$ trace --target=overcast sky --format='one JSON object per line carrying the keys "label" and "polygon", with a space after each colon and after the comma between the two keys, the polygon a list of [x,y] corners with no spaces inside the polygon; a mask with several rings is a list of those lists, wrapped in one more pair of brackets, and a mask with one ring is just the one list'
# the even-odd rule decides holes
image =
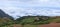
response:
{"label": "overcast sky", "polygon": [[40,15],[53,16],[60,16],[60,0],[0,0],[0,9],[1,9],[7,13],[8,14],[14,17],[21,16],[34,15]]}

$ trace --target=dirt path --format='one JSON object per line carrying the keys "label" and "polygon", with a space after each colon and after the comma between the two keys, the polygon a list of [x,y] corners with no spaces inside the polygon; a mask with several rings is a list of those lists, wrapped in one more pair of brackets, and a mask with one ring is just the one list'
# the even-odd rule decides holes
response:
{"label": "dirt path", "polygon": [[[49,24],[37,25],[37,27],[60,27],[60,23],[51,23]],[[22,27],[22,25],[18,24],[14,24],[13,27]],[[29,24],[28,27],[30,27]]]}
{"label": "dirt path", "polygon": [[22,25],[18,24],[14,24],[14,26],[12,27],[22,27]]}
{"label": "dirt path", "polygon": [[60,23],[52,23],[50,24],[38,25],[38,27],[60,27]]}

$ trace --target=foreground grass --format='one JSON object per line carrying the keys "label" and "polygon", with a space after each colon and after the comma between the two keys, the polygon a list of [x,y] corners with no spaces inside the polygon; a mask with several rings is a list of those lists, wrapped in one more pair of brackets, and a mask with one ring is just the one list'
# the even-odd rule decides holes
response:
{"label": "foreground grass", "polygon": [[4,26],[2,27],[37,27],[37,25],[28,25],[30,24],[23,25],[18,24],[14,25]]}

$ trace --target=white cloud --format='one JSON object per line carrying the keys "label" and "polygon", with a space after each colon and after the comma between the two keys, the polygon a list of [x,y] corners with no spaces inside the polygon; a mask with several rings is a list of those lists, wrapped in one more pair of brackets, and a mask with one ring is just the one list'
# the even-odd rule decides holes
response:
{"label": "white cloud", "polygon": [[57,15],[60,16],[60,0],[0,0],[0,8],[4,11],[10,15],[14,17],[19,16],[32,15],[45,15],[50,16],[48,15],[52,16],[56,15],[55,16]]}

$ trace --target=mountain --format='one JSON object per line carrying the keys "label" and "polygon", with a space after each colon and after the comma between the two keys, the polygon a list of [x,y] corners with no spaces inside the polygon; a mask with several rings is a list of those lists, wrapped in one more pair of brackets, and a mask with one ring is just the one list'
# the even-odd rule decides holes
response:
{"label": "mountain", "polygon": [[8,18],[13,19],[13,17],[8,15],[9,14],[7,14],[2,10],[0,8],[0,18]]}

